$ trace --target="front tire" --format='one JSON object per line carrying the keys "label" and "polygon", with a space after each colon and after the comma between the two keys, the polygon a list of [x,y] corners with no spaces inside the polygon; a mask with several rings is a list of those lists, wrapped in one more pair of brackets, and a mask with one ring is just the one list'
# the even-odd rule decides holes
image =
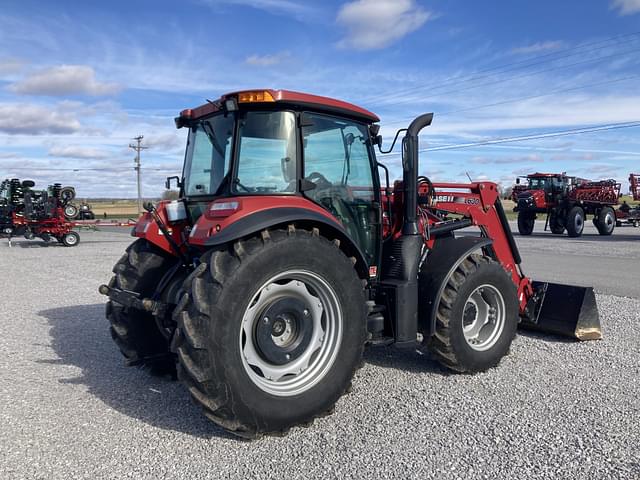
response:
{"label": "front tire", "polygon": [[[168,374],[175,375],[175,361],[169,350],[168,342],[159,329],[154,318],[150,313],[128,308],[110,300],[106,303],[106,316],[110,324],[110,334],[126,360],[127,364],[149,368],[153,374],[163,375]],[[128,247],[126,252],[113,268],[114,275],[108,285],[139,293],[141,297],[151,297],[155,291],[158,282],[175,261],[169,256],[146,240],[138,239]]]}
{"label": "front tire", "polygon": [[616,225],[616,219],[614,210],[610,207],[603,207],[598,214],[596,223],[596,227],[600,235],[607,236],[612,234]]}
{"label": "front tire", "polygon": [[178,328],[172,346],[179,356],[179,376],[207,417],[236,435],[252,438],[265,434],[285,432],[293,426],[307,424],[317,417],[330,413],[337,400],[349,389],[354,372],[360,366],[366,334],[366,312],[362,281],[358,277],[351,262],[336,245],[315,233],[291,227],[287,230],[264,231],[261,237],[238,241],[226,248],[209,252],[202,257],[202,263],[185,283],[186,292],[175,313]]}
{"label": "front tire", "polygon": [[553,234],[560,235],[564,233],[565,229],[564,225],[560,223],[558,216],[556,213],[551,213],[549,219],[549,225],[550,229]]}
{"label": "front tire", "polygon": [[580,206],[575,206],[569,210],[566,221],[566,225],[567,233],[569,237],[579,237],[582,235],[584,227],[584,220],[585,216],[584,211]]}
{"label": "front tire", "polygon": [[531,235],[534,229],[535,223],[535,215],[527,212],[520,212],[517,219],[518,225],[518,230],[521,235]]}
{"label": "front tire", "polygon": [[72,231],[65,233],[61,238],[61,243],[66,247],[72,247],[77,246],[80,241],[80,237],[78,233],[73,231]]}
{"label": "front tire", "polygon": [[432,337],[425,339],[426,347],[440,363],[451,370],[470,373],[484,371],[497,365],[508,352],[516,332],[518,321],[518,303],[516,287],[510,277],[500,264],[486,257],[474,254],[465,259],[449,278],[441,297],[436,316],[436,331]]}

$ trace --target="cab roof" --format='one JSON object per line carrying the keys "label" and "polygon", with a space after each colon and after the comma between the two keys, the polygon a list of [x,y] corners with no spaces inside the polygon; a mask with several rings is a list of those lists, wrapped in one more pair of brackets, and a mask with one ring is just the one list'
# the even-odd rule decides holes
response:
{"label": "cab roof", "polygon": [[261,89],[237,91],[225,94],[215,101],[211,101],[196,108],[184,110],[180,113],[180,118],[197,119],[211,114],[223,109],[225,101],[235,99],[240,105],[253,104],[263,104],[267,105],[275,103],[297,107],[307,108],[352,118],[367,123],[375,123],[381,121],[377,115],[365,109],[350,103],[327,97],[287,90]]}
{"label": "cab roof", "polygon": [[542,177],[549,178],[558,177],[562,177],[566,176],[566,174],[552,173],[542,173],[538,172],[536,173],[530,174],[525,177],[530,178],[538,178]]}

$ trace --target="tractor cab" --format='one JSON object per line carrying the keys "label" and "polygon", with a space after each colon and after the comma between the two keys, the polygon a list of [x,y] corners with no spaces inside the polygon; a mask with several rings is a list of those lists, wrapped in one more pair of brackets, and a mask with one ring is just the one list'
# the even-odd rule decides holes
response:
{"label": "tractor cab", "polygon": [[520,186],[518,178],[518,184],[514,191],[514,200],[518,205],[518,209],[545,209],[558,203],[558,199],[566,194],[570,186],[571,178],[563,174],[534,173],[525,177],[527,181],[527,185]]}
{"label": "tractor cab", "polygon": [[325,223],[340,223],[326,228],[343,229],[368,265],[377,264],[380,251],[380,189],[373,143],[377,129],[371,126],[380,119],[372,113],[347,103],[316,96],[280,90],[234,92],[195,109],[184,110],[176,120],[177,127],[189,129],[184,167],[179,183],[182,197],[187,207],[187,221],[192,225],[190,244],[204,245],[224,235],[226,225],[234,223],[241,217],[247,228],[273,217],[281,205],[280,214],[290,214],[296,208],[324,219]]}

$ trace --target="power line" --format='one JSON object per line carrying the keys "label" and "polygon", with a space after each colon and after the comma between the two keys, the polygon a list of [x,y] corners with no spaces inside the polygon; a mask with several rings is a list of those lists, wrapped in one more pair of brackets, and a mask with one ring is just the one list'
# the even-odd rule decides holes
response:
{"label": "power line", "polygon": [[[506,78],[480,84],[472,85],[462,88],[442,92],[419,98],[420,101],[439,97],[446,94],[453,94],[474,89],[498,84],[518,79],[558,70],[566,69],[585,64],[594,63],[610,59],[635,53],[640,51],[640,48],[636,48],[625,52],[613,54],[601,57],[584,60],[570,64],[551,67]],[[393,102],[396,104],[401,104],[414,102],[417,100],[412,98],[410,99],[405,99]]]}
{"label": "power line", "polygon": [[455,110],[446,111],[439,114],[440,118],[442,116],[473,110],[506,104],[539,98],[560,93],[565,93],[582,89],[618,83],[640,77],[640,74],[639,74],[626,77],[600,82],[562,89],[553,90],[547,93],[522,97],[486,104]]}
{"label": "power line", "polygon": [[[427,88],[431,90],[463,83],[474,81],[480,79],[487,78],[499,73],[505,73],[546,63],[564,59],[576,55],[577,53],[566,55],[561,54],[578,50],[628,37],[633,37],[640,35],[640,31],[613,36],[602,40],[582,44],[569,48],[536,56],[523,60],[481,70],[461,79],[455,76],[451,76],[439,83],[429,85],[427,84],[420,86],[394,90],[391,94],[384,96],[384,98],[393,98],[419,89],[423,89]],[[604,48],[627,44],[635,40],[634,37],[630,40],[625,42],[619,42],[613,45],[604,45],[600,47],[592,49],[591,51],[599,50]],[[380,94],[373,97],[368,97],[373,101],[380,99]],[[489,72],[495,72],[490,75],[479,76],[477,75]],[[522,65],[511,70],[509,67]],[[547,60],[536,62],[534,61],[547,58]],[[549,58],[557,55],[561,55],[556,58]],[[507,70],[499,71],[503,69]]]}
{"label": "power line", "polygon": [[[640,77],[640,74],[639,74],[626,77],[573,87],[555,90],[542,94],[514,98],[488,104],[482,104],[470,107],[466,107],[462,109],[452,110],[441,112],[436,112],[438,118],[448,115],[469,111],[473,111],[485,108],[524,101],[548,96],[560,93],[565,93],[582,89],[618,83]],[[408,122],[404,120],[389,123],[385,126],[399,125],[403,125]]]}
{"label": "power line", "polygon": [[[419,152],[431,152],[436,151],[460,149],[479,146],[524,141],[529,140],[549,138],[567,136],[595,132],[622,129],[627,128],[640,127],[640,120],[638,121],[600,125],[585,128],[559,131],[513,137],[506,137],[494,139],[487,139],[482,141],[463,144],[452,144],[429,148],[420,149]],[[401,153],[390,153],[382,156],[397,156]]]}

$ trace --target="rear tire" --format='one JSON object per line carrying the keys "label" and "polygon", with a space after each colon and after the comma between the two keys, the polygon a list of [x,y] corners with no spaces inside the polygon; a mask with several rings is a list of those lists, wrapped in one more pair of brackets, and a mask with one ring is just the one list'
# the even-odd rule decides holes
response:
{"label": "rear tire", "polygon": [[613,208],[607,206],[602,208],[599,213],[597,219],[596,223],[596,227],[600,235],[607,236],[612,234],[616,225],[616,220],[615,213]]}
{"label": "rear tire", "polygon": [[436,316],[436,331],[432,337],[425,339],[426,346],[433,356],[444,366],[457,372],[480,372],[496,366],[508,352],[516,332],[518,321],[518,307],[517,290],[511,278],[500,264],[486,257],[474,254],[465,259],[448,279],[439,303]]}
{"label": "rear tire", "polygon": [[[202,258],[202,263],[185,282],[185,293],[173,316],[179,325],[171,346],[179,360],[178,375],[207,417],[234,434],[253,439],[263,434],[283,434],[293,426],[309,424],[314,418],[331,413],[335,403],[350,387],[355,370],[361,365],[366,332],[366,311],[362,280],[358,278],[352,263],[336,245],[312,232],[291,228],[287,230],[264,231],[260,237],[237,241],[224,249],[207,252]],[[290,316],[293,334],[289,333],[291,343],[277,344],[276,339],[286,339],[273,331],[283,311]],[[312,321],[302,317],[306,311],[310,312]],[[279,311],[279,302],[290,305]],[[275,290],[275,296],[269,296],[269,289]]]}
{"label": "rear tire", "polygon": [[559,221],[558,215],[554,213],[551,213],[549,219],[549,226],[552,233],[558,235],[563,234],[565,230],[565,227]]}
{"label": "rear tire", "polygon": [[517,219],[518,225],[518,230],[521,235],[531,235],[534,229],[535,223],[535,215],[527,212],[520,212]]}
{"label": "rear tire", "polygon": [[566,221],[566,225],[567,233],[569,237],[579,237],[582,235],[584,228],[584,212],[582,208],[578,206],[575,206],[569,210]]}
{"label": "rear tire", "polygon": [[[128,308],[110,300],[106,303],[106,316],[110,323],[110,334],[129,365],[148,367],[154,375],[171,374],[175,376],[175,360],[169,350],[168,342],[158,328],[154,318],[150,313]],[[114,275],[108,285],[136,292],[143,297],[151,296],[163,275],[176,261],[146,240],[138,239],[128,247],[126,252],[113,268]]]}

